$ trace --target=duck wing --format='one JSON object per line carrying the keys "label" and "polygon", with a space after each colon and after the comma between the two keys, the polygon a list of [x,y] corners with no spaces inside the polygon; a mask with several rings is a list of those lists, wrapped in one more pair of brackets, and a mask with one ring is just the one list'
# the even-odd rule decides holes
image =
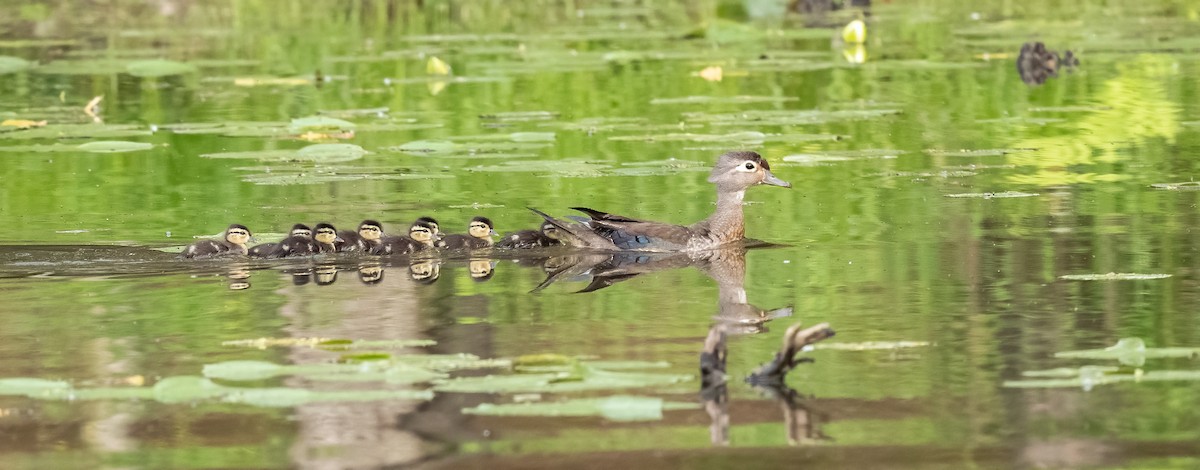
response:
{"label": "duck wing", "polygon": [[639,220],[582,207],[573,207],[571,208],[587,214],[590,219],[587,223],[597,234],[612,241],[615,246],[622,250],[643,251],[677,251],[686,249],[694,233],[687,227],[671,224]]}
{"label": "duck wing", "polygon": [[593,248],[603,250],[621,250],[610,239],[595,231],[588,221],[584,222],[566,221],[555,218],[530,206],[529,209],[540,216],[547,222],[559,229],[562,240],[566,245],[585,248]]}

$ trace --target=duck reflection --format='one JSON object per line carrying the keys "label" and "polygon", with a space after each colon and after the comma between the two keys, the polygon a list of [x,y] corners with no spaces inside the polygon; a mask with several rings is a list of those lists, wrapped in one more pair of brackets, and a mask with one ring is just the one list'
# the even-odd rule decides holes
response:
{"label": "duck reflection", "polygon": [[230,266],[226,276],[229,281],[228,288],[231,290],[244,290],[251,287],[249,280],[251,275],[250,266],[245,263],[236,263]]}
{"label": "duck reflection", "polygon": [[[730,442],[729,396],[726,369],[728,350],[726,345],[729,335],[759,334],[767,331],[766,324],[772,320],[792,316],[792,306],[772,309],[764,309],[749,303],[744,285],[746,268],[745,255],[748,247],[697,253],[589,253],[547,258],[543,265],[547,272],[547,279],[534,290],[541,290],[556,282],[573,280],[589,282],[579,293],[593,292],[640,275],[658,271],[691,266],[697,268],[715,281],[718,287],[717,313],[712,318],[714,322],[705,338],[700,356],[701,388],[699,396],[710,419],[710,440],[714,446],[728,446]],[[796,366],[809,360],[798,356],[806,346],[833,336],[834,332],[826,323],[803,329],[798,323],[785,332],[782,346],[774,358],[755,371],[746,381],[755,389],[777,402],[783,415],[788,442],[793,445],[818,442],[831,439],[821,431],[821,424],[829,419],[828,414],[821,412],[810,399],[784,384],[784,377]]]}
{"label": "duck reflection", "polygon": [[1048,50],[1043,42],[1029,42],[1022,46],[1017,59],[1017,69],[1023,82],[1029,85],[1041,85],[1051,78],[1058,76],[1058,72],[1062,67],[1071,68],[1079,65],[1079,61],[1071,51],[1066,51],[1063,55],[1059,55],[1056,51]]}

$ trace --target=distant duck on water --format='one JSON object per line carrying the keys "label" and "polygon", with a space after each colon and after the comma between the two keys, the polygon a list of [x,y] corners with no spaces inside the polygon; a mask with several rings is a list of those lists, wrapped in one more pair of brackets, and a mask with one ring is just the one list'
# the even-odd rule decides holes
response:
{"label": "distant duck on water", "polygon": [[580,222],[560,220],[535,209],[531,209],[557,228],[559,237],[565,244],[576,247],[613,251],[655,251],[662,252],[711,250],[741,242],[745,233],[743,206],[745,191],[751,187],[762,184],[790,188],[791,184],[780,179],[771,172],[768,162],[758,153],[747,151],[733,151],[720,156],[707,181],[716,185],[717,195],[716,209],[710,217],[688,226],[640,220],[581,207],[572,208],[587,214],[589,218]]}
{"label": "distant duck on water", "polygon": [[[251,257],[263,258],[270,257],[279,257],[277,256],[272,256],[275,251],[282,243],[263,243],[250,248],[247,253]],[[294,224],[284,241],[302,239],[306,238],[311,239],[312,231],[309,226],[302,224]]]}
{"label": "distant duck on water", "polygon": [[377,221],[368,219],[359,224],[357,232],[345,230],[338,233],[343,241],[338,247],[338,252],[369,252],[378,244],[383,236],[382,225]]}

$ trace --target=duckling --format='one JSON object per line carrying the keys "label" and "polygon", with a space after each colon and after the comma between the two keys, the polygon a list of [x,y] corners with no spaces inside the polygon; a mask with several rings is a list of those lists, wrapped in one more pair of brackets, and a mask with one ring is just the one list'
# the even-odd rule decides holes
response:
{"label": "duckling", "polygon": [[687,226],[640,220],[581,207],[574,207],[590,217],[582,222],[560,220],[534,209],[530,209],[558,228],[558,235],[564,243],[572,246],[611,251],[695,252],[715,249],[743,242],[745,238],[744,228],[743,201],[746,190],[756,185],[767,185],[790,188],[791,184],[778,178],[771,172],[768,162],[758,153],[747,151],[734,151],[720,155],[707,180],[717,186],[717,208],[709,218]]}
{"label": "duckling", "polygon": [[523,230],[505,235],[495,246],[499,248],[535,248],[561,245],[562,243],[558,238],[558,229],[552,224],[544,221],[539,230]]}
{"label": "duckling", "polygon": [[421,251],[433,247],[438,229],[436,221],[426,217],[421,217],[411,225],[407,236],[393,236],[383,238],[380,243],[373,248],[371,253],[378,255],[406,254]]}
{"label": "duckling", "polygon": [[413,223],[423,223],[432,230],[432,239],[429,243],[431,247],[433,243],[445,236],[441,233],[439,224],[437,220],[431,217],[425,216],[421,216]]}
{"label": "duckling", "polygon": [[273,249],[266,253],[266,257],[271,258],[280,258],[292,256],[303,256],[312,254],[317,252],[318,248],[316,242],[313,240],[312,231],[307,225],[301,224],[295,224],[292,229],[289,236],[274,246]]}
{"label": "duckling", "polygon": [[225,231],[221,240],[201,240],[187,246],[180,256],[187,259],[227,254],[240,255],[247,255],[247,249],[245,245],[251,238],[251,233],[246,226],[239,224],[232,224]]}
{"label": "duckling", "polygon": [[492,222],[488,218],[480,216],[476,216],[471,220],[468,230],[468,235],[455,234],[447,235],[443,239],[436,242],[435,246],[442,249],[478,249],[491,247],[493,244],[491,237],[495,235]]}
{"label": "duckling", "polygon": [[[249,257],[266,258],[279,246],[279,243],[262,243],[249,249],[247,253]],[[289,232],[288,238],[295,236],[311,236],[311,231],[307,225],[301,224],[295,224]]]}
{"label": "duckling", "polygon": [[323,222],[317,224],[314,230],[313,238],[315,243],[316,249],[315,253],[333,253],[337,251],[337,245],[345,242],[337,233],[336,229],[333,225]]}
{"label": "duckling", "polygon": [[337,234],[344,240],[338,247],[338,252],[369,252],[374,246],[378,244],[383,235],[382,226],[378,221],[372,220],[364,220],[358,227],[357,233],[350,231],[342,231]]}

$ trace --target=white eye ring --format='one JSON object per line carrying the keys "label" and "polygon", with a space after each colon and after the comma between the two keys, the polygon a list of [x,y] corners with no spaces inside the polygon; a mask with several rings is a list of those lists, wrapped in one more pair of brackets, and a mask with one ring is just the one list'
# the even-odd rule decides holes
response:
{"label": "white eye ring", "polygon": [[735,168],[739,171],[744,172],[751,172],[756,171],[757,167],[753,162],[748,162]]}

